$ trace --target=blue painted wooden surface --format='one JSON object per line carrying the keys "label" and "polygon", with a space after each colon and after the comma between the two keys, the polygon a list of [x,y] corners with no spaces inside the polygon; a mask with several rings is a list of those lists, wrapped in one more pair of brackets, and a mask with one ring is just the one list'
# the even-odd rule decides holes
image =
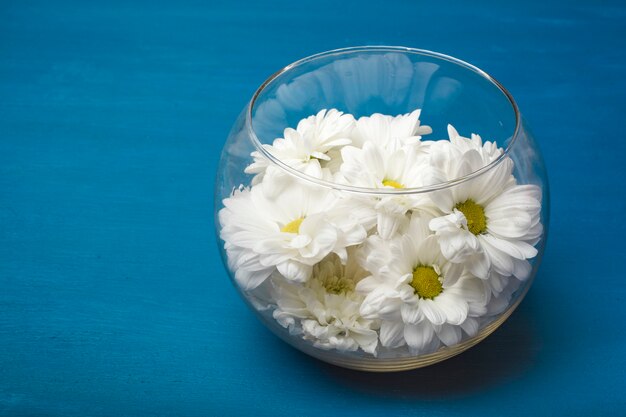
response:
{"label": "blue painted wooden surface", "polygon": [[[0,414],[9,416],[228,415],[284,416],[353,415],[626,415],[626,277],[623,252],[626,223],[624,115],[626,111],[626,7],[620,2],[571,1],[469,2],[365,2],[361,1],[273,2],[84,2],[65,1],[0,3]],[[212,222],[212,183],[220,150],[232,122],[258,85],[273,71],[299,58],[333,48],[366,44],[404,45],[440,51],[470,61],[496,76],[515,95],[545,154],[552,185],[553,216],[546,257],[532,291],[512,318],[488,340],[461,356],[432,367],[401,374],[377,375],[348,371],[317,362],[283,344],[260,325],[238,297],[219,262]]]}

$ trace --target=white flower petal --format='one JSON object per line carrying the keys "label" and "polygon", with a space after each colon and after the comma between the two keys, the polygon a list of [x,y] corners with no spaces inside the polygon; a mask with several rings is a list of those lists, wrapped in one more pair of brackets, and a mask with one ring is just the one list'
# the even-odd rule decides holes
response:
{"label": "white flower petal", "polygon": [[428,194],[429,197],[436,207],[444,213],[451,213],[455,203],[453,197],[451,190],[447,188],[435,191]]}
{"label": "white flower petal", "polygon": [[422,353],[431,343],[434,333],[432,325],[425,322],[418,324],[404,326],[403,332],[404,338],[411,351],[415,354]]}
{"label": "white flower petal", "polygon": [[485,253],[481,252],[471,256],[470,258],[465,261],[465,267],[470,271],[472,275],[482,279],[487,279],[491,270],[491,262],[489,257]]}
{"label": "white flower petal", "polygon": [[289,242],[289,246],[292,248],[297,249],[303,248],[310,244],[312,240],[311,236],[305,235],[297,235]]}
{"label": "white flower petal", "polygon": [[528,261],[524,260],[514,260],[514,264],[513,275],[518,279],[524,281],[529,277],[532,270],[532,265]]}
{"label": "white flower petal", "polygon": [[513,258],[499,249],[498,247],[494,246],[492,242],[486,238],[488,236],[480,236],[481,242],[486,255],[490,259],[493,269],[498,273],[504,275],[509,276],[513,274],[514,268]]}
{"label": "white flower petal", "polygon": [[416,324],[423,319],[423,315],[417,305],[402,304],[401,311],[402,318],[405,323],[412,324]]}
{"label": "white flower petal", "polygon": [[276,265],[278,270],[286,279],[297,282],[303,282],[307,281],[310,275],[312,270],[311,266],[302,264],[293,260],[289,260]]}
{"label": "white flower petal", "polygon": [[397,231],[400,226],[406,219],[405,214],[385,213],[378,213],[378,222],[377,226],[379,235],[384,239],[387,240],[393,237]]}
{"label": "white flower petal", "polygon": [[383,288],[378,287],[367,295],[363,301],[361,305],[360,310],[362,316],[368,318],[379,318],[379,312],[384,304],[390,299],[389,293]]}
{"label": "white flower petal", "polygon": [[269,267],[285,262],[295,257],[296,253],[290,250],[285,250],[282,245],[276,248],[262,252],[255,252],[260,254],[259,259],[259,263],[264,266]]}
{"label": "white flower petal", "polygon": [[376,356],[376,350],[378,346],[378,333],[373,330],[364,331],[360,330],[353,330],[351,333],[352,338],[358,343],[362,350],[375,356]]}
{"label": "white flower petal", "polygon": [[437,297],[437,306],[441,312],[445,315],[445,321],[450,324],[457,325],[461,324],[467,318],[468,310],[468,305],[462,298],[451,296],[445,291]]}
{"label": "white flower petal", "polygon": [[383,346],[392,348],[396,348],[401,346],[405,344],[404,333],[404,324],[400,322],[382,321],[380,329],[380,341]]}
{"label": "white flower petal", "polygon": [[471,337],[475,336],[478,332],[479,328],[479,324],[477,320],[476,319],[468,318],[465,322],[461,324],[461,327],[465,333],[467,333],[469,337]]}
{"label": "white flower petal", "polygon": [[430,235],[420,242],[419,246],[417,248],[413,253],[416,254],[416,257],[420,264],[425,266],[436,265],[440,265],[442,262],[441,256],[442,252],[439,245],[438,240],[434,235]]}
{"label": "white flower petal", "polygon": [[510,179],[513,166],[513,161],[507,157],[499,163],[499,164],[483,174],[479,178],[481,183],[485,185],[481,190],[482,192],[475,197],[475,202],[484,206],[493,198],[502,192]]}
{"label": "white flower petal", "polygon": [[444,288],[449,288],[455,285],[464,272],[464,266],[461,264],[449,264],[442,270],[443,276],[443,281],[442,283]]}
{"label": "white flower petal", "polygon": [[517,241],[501,239],[488,235],[482,235],[481,238],[488,242],[492,246],[507,254],[512,257],[520,260],[532,258],[536,256],[538,252],[537,249],[523,241]]}
{"label": "white flower petal", "polygon": [[256,271],[248,270],[241,268],[235,271],[235,279],[242,289],[246,291],[250,291],[253,290],[263,283],[269,276],[273,270],[273,268],[269,268]]}
{"label": "white flower petal", "polygon": [[533,224],[533,219],[529,214],[522,212],[511,213],[511,211],[509,216],[504,218],[488,218],[488,223],[487,228],[488,232],[501,237],[509,239],[524,239]]}
{"label": "white flower petal", "polygon": [[463,154],[460,159],[456,161],[456,171],[452,173],[454,178],[450,179],[460,178],[464,177],[480,169],[485,165],[482,158],[480,154],[477,150],[471,149]]}
{"label": "white flower petal", "polygon": [[449,346],[457,345],[460,341],[462,336],[462,331],[460,326],[447,324],[440,327],[439,331],[436,332],[438,337],[442,341],[444,345]]}
{"label": "white flower petal", "polygon": [[421,311],[426,318],[429,322],[436,325],[440,325],[446,322],[446,315],[439,305],[432,300],[428,299],[422,299],[419,303],[419,307]]}
{"label": "white flower petal", "polygon": [[[442,253],[448,260],[454,263],[462,263],[475,254],[480,251],[480,245],[475,235],[467,230],[460,228],[455,231],[435,230]],[[440,225],[439,223],[435,222],[434,226]],[[454,217],[454,214],[449,215]]]}
{"label": "white flower petal", "polygon": [[465,301],[469,304],[469,310],[468,314],[473,315],[481,315],[484,311],[484,307],[489,298],[488,281],[482,280],[472,277],[466,276],[458,282],[454,287],[445,289],[447,293],[455,295]]}
{"label": "white flower petal", "polygon": [[357,282],[355,289],[360,292],[368,293],[379,287],[381,283],[378,279],[373,276],[369,276]]}

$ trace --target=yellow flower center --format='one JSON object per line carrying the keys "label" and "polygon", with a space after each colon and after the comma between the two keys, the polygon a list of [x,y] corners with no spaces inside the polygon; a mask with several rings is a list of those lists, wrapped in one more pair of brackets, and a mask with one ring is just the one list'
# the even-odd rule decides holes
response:
{"label": "yellow flower center", "polygon": [[321,283],[328,293],[336,294],[347,293],[353,291],[355,286],[353,280],[343,277],[338,277],[333,275],[321,280]]}
{"label": "yellow flower center", "polygon": [[301,217],[288,223],[280,229],[281,232],[290,233],[295,233],[295,234],[299,233],[299,230],[300,226],[304,219],[304,217]]}
{"label": "yellow flower center", "polygon": [[394,180],[386,179],[385,178],[382,182],[383,185],[392,187],[396,189],[403,189],[404,187],[402,184]]}
{"label": "yellow flower center", "polygon": [[439,276],[432,266],[418,266],[414,269],[412,280],[410,284],[414,289],[416,294],[420,297],[426,299],[433,299],[443,291],[442,283],[440,281]]}
{"label": "yellow flower center", "polygon": [[487,221],[483,207],[472,200],[468,198],[465,202],[459,203],[454,207],[463,213],[467,220],[468,227],[469,231],[475,235],[481,234],[485,232],[487,228]]}

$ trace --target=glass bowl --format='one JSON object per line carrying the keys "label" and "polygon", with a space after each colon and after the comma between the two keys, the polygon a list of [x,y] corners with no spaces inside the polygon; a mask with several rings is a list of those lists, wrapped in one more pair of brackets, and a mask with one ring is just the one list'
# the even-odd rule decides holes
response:
{"label": "glass bowl", "polygon": [[470,64],[442,54],[410,48],[380,46],[335,50],[305,58],[280,70],[261,85],[234,124],[222,152],[215,188],[215,220],[221,253],[232,282],[248,305],[268,328],[292,346],[323,361],[349,368],[372,371],[400,371],[426,366],[454,356],[483,340],[507,319],[525,296],[536,274],[544,250],[549,214],[548,182],[542,156],[511,95],[492,77]]}

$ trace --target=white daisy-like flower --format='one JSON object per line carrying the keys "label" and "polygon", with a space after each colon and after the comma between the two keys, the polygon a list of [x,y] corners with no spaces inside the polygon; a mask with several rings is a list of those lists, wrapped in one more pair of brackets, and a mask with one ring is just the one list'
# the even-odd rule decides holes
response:
{"label": "white daisy-like flower", "polygon": [[281,192],[270,197],[265,194],[262,185],[254,186],[250,189],[245,188],[235,191],[233,195],[223,201],[225,207],[219,211],[219,220],[222,227],[220,237],[224,240],[229,266],[235,273],[236,280],[244,290],[254,289],[266,279],[276,267],[286,279],[304,283],[311,274],[313,266],[333,251],[346,260],[346,247],[361,243],[366,238],[366,231],[353,216],[335,208],[339,200],[331,191],[321,188],[307,186],[292,179],[292,183],[281,188]]}
{"label": "white daisy-like flower", "polygon": [[348,258],[347,264],[343,265],[339,257],[333,253],[313,267],[311,278],[304,284],[298,284],[288,281],[278,274],[274,274],[272,281],[274,285],[273,295],[277,305],[272,316],[283,326],[288,328],[292,334],[302,334],[303,338],[312,341],[316,347],[324,349],[336,349],[340,351],[354,351],[360,348],[365,352],[375,355],[378,342],[378,320],[363,318],[360,314],[360,307],[364,297],[354,290],[358,281],[368,274],[360,268],[352,254]]}
{"label": "white daisy-like flower", "polygon": [[432,129],[428,126],[421,126],[419,118],[422,111],[418,109],[410,113],[397,116],[394,117],[377,113],[367,117],[360,117],[357,121],[351,137],[353,146],[361,148],[365,143],[372,143],[384,148],[396,141],[400,141],[402,145],[416,145],[420,143],[422,136],[432,133]]}
{"label": "white daisy-like flower", "polygon": [[[291,128],[284,129],[284,137],[275,139],[272,145],[266,144],[262,146],[271,154],[278,159],[292,167],[306,174],[317,178],[330,179],[332,172],[326,165],[330,163],[333,150],[351,143],[350,135],[355,125],[355,121],[352,115],[343,113],[335,109],[323,109],[316,114],[300,121],[295,129]],[[259,151],[252,152],[254,162],[245,169],[245,173],[254,174],[253,184],[259,183],[270,163]]]}
{"label": "white daisy-like flower", "polygon": [[440,344],[451,345],[458,343],[464,333],[472,336],[477,330],[477,322],[473,319],[485,313],[487,298],[483,282],[467,273],[461,265],[451,263],[442,255],[436,238],[428,229],[429,217],[413,214],[406,233],[390,241],[385,241],[376,236],[369,237],[366,242],[360,259],[364,267],[373,274],[357,283],[357,290],[367,295],[360,309],[363,316],[382,319],[380,333],[381,344],[386,347],[396,348],[406,344],[412,353],[424,353],[436,349]]}
{"label": "white daisy-like flower", "polygon": [[[384,147],[371,142],[366,142],[362,148],[347,146],[341,149],[343,163],[337,177],[340,182],[360,187],[377,189],[399,189],[421,187],[430,181],[430,168],[427,151],[417,143],[410,145],[403,145],[399,139],[392,139]],[[402,194],[394,195],[388,194],[369,197],[356,197],[351,200],[355,206],[366,207],[373,213],[367,217],[375,221],[371,224],[367,224],[366,227],[376,225],[378,234],[385,239],[390,239],[408,220],[406,215],[409,210],[416,210],[428,212],[432,214],[439,213],[426,194]]]}
{"label": "white daisy-like flower", "polygon": [[[541,237],[543,228],[540,221],[541,189],[534,185],[517,185],[512,173],[514,161],[507,157],[482,175],[454,187],[431,193],[430,198],[444,215],[430,221],[430,229],[436,233],[443,255],[453,263],[463,263],[474,275],[487,280],[492,269],[499,274],[524,279],[528,272],[526,260],[537,256],[537,250],[534,246]],[[444,181],[463,177],[487,165],[501,155],[502,151],[489,141],[483,144],[479,135],[472,135],[471,139],[462,137],[449,125],[450,142],[444,141],[437,142],[430,147],[431,162],[439,178]]]}

